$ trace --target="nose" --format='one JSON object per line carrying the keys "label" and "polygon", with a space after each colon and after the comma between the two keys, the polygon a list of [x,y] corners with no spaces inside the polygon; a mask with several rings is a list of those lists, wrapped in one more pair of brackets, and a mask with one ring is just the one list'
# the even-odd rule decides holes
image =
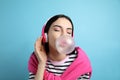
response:
{"label": "nose", "polygon": [[67,30],[63,30],[62,29],[61,36],[68,35],[66,31]]}

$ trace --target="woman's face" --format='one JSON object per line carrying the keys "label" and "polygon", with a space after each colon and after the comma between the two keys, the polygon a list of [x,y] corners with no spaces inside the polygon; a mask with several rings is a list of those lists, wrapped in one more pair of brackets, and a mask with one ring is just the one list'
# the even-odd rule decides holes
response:
{"label": "woman's face", "polygon": [[58,38],[63,35],[67,35],[72,36],[72,25],[68,19],[64,18],[59,18],[54,22],[52,23],[48,32],[48,37],[49,47],[51,47],[51,48],[56,50],[55,43],[57,38]]}

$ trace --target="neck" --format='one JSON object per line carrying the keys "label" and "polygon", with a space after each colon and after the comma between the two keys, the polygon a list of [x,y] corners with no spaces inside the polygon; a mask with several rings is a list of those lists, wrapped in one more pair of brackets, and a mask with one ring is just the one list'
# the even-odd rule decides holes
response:
{"label": "neck", "polygon": [[48,55],[51,60],[56,61],[60,61],[66,58],[67,55],[66,54],[58,53],[59,52],[55,50],[51,50],[50,48],[49,54],[50,55]]}

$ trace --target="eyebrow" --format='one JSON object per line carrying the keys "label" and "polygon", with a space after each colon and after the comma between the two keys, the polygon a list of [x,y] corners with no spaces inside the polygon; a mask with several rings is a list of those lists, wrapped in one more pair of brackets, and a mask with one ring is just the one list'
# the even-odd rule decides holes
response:
{"label": "eyebrow", "polygon": [[[52,27],[58,27],[63,28],[59,25],[55,25]],[[72,30],[72,28],[68,28],[66,29]]]}
{"label": "eyebrow", "polygon": [[55,25],[52,27],[58,27],[63,28],[59,25]]}

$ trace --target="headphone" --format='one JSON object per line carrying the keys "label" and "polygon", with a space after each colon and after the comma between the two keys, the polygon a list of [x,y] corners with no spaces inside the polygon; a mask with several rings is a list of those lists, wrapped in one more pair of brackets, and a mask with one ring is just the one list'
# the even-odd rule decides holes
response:
{"label": "headphone", "polygon": [[44,25],[42,29],[42,38],[43,36],[42,40],[43,44],[48,42],[47,32],[46,34],[44,31],[46,25]]}

